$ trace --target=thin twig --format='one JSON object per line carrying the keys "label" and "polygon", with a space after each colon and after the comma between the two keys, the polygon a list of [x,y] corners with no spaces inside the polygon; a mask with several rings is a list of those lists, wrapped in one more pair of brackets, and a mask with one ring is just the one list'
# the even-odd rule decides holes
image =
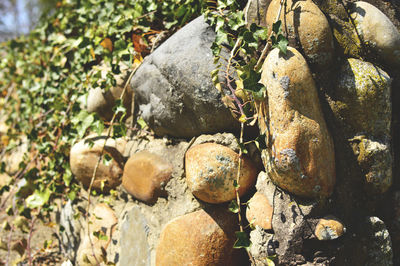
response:
{"label": "thin twig", "polygon": [[[237,213],[240,231],[240,232],[244,232],[242,219],[241,210],[241,203],[239,191],[240,187],[241,164],[242,162],[242,149],[239,149],[239,155],[238,168],[237,172],[236,181],[237,185],[235,187],[236,200],[238,207],[238,211]],[[241,122],[241,127],[239,143],[243,143],[244,122]],[[246,249],[246,251],[251,261],[252,265],[256,265],[253,257],[251,253]]]}

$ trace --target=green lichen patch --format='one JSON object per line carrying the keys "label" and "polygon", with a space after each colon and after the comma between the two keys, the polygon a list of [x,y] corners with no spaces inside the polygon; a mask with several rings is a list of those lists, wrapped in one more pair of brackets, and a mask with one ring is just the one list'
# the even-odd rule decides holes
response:
{"label": "green lichen patch", "polygon": [[355,135],[361,133],[367,133],[373,136],[383,136],[390,135],[391,115],[392,106],[391,105],[391,80],[387,73],[370,63],[355,59],[348,59],[343,66],[339,77],[337,89],[335,92],[335,101],[332,105],[332,109],[337,119],[343,121],[346,126],[350,126],[350,134]]}

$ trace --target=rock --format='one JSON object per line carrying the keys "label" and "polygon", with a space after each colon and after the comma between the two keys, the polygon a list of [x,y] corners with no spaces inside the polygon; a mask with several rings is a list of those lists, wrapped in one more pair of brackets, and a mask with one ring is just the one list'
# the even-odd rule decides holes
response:
{"label": "rock", "polygon": [[273,209],[270,203],[266,197],[260,192],[256,192],[249,202],[247,206],[246,215],[247,220],[254,226],[259,226],[264,229],[268,230],[272,230],[272,219]]}
{"label": "rock", "polygon": [[24,161],[23,160],[24,155],[28,152],[28,140],[26,136],[22,136],[19,140],[15,142],[15,147],[11,150],[6,152],[3,157],[1,161],[5,163],[5,172],[11,176],[15,175],[20,169],[21,171],[19,164]]}
{"label": "rock", "polygon": [[[119,99],[123,91],[126,82],[131,72],[129,71],[127,66],[121,63],[119,65],[121,73],[122,74],[114,75],[116,81],[116,85],[112,87],[107,91],[105,91],[100,87],[89,90],[87,99],[86,108],[87,112],[95,112],[99,114],[99,116],[106,120],[111,120],[114,113],[113,108],[115,104],[115,101]],[[125,107],[127,111],[128,117],[131,111],[132,92],[129,86],[128,86],[124,96],[123,101]],[[112,69],[108,66],[103,63],[100,67],[101,73],[101,77],[104,81],[107,77],[107,73]]]}
{"label": "rock", "polygon": [[141,213],[139,207],[133,207],[128,213],[125,220],[122,222],[120,232],[120,256],[119,254],[120,262],[119,260],[120,265],[124,265],[151,266],[150,249],[147,238],[148,230],[147,222]]}
{"label": "rock", "polygon": [[335,179],[335,160],[333,143],[322,113],[316,88],[309,69],[306,62],[300,53],[293,48],[289,47],[286,55],[282,55],[277,48],[272,50],[264,62],[261,81],[267,87],[269,114],[269,136],[266,140],[268,148],[261,153],[267,173],[276,185],[296,195],[310,198],[329,197],[334,189]]}
{"label": "rock", "polygon": [[387,65],[396,66],[400,66],[400,34],[399,32],[389,18],[376,7],[366,2],[359,1],[354,3],[351,8],[351,16],[361,37],[368,47],[373,49],[384,61]]}
{"label": "rock", "polygon": [[[70,155],[70,159],[71,171],[80,182],[87,188],[89,187],[94,170],[102,150],[105,140],[105,136],[94,137],[96,136],[90,136],[77,143],[71,148]],[[109,138],[106,143],[104,154],[106,154],[113,159],[106,164],[103,159],[101,163],[100,162],[92,188],[99,191],[102,190],[102,184],[104,184],[103,190],[107,191],[116,187],[121,183],[121,178],[123,171],[124,158],[122,156],[123,151],[120,146],[124,146],[124,140],[116,140]],[[91,141],[95,144],[91,147],[87,141]]]}
{"label": "rock", "polygon": [[60,226],[64,230],[60,230],[60,234],[61,244],[63,246],[64,256],[70,260],[75,262],[76,255],[79,245],[80,241],[80,237],[79,233],[81,229],[81,225],[78,220],[78,218],[74,218],[76,213],[72,205],[72,201],[68,200],[66,204],[62,206],[60,214],[60,218],[59,222]]}
{"label": "rock", "polygon": [[[213,143],[205,143],[193,147],[188,150],[185,157],[185,162],[186,180],[189,188],[195,196],[204,201],[210,203],[221,203],[229,201],[236,197],[234,183],[236,179],[239,155],[228,147]],[[243,156],[241,168],[239,195],[242,196],[254,185],[258,171],[252,161],[246,157]]]}
{"label": "rock", "polygon": [[[331,65],[334,54],[333,36],[328,21],[317,5],[310,0],[300,1],[286,0],[286,13],[283,7],[280,18],[282,22],[282,30],[288,34],[289,41],[293,43],[293,44],[299,42],[306,58],[311,65],[316,65],[318,70],[325,69]],[[281,0],[272,0],[268,8],[266,19],[267,23],[267,26],[271,28],[277,17]]]}
{"label": "rock", "polygon": [[365,261],[363,265],[371,266],[376,265],[393,265],[393,252],[392,247],[391,238],[387,229],[383,221],[376,217],[367,217],[367,218],[362,226],[364,230],[362,239],[360,244],[363,248]]}
{"label": "rock", "polygon": [[77,265],[97,265],[103,261],[103,253],[107,248],[111,240],[113,233],[118,222],[117,218],[113,210],[104,203],[100,203],[95,206],[91,214],[89,224],[89,234],[86,227],[84,234],[81,238],[83,239],[79,247],[77,255]]}
{"label": "rock", "polygon": [[319,7],[327,16],[329,20],[331,28],[333,33],[335,46],[338,50],[338,54],[343,54],[348,57],[352,57],[359,58],[363,55],[363,51],[361,42],[353,25],[349,18],[347,9],[345,5],[340,4],[335,0],[327,0],[323,1],[320,1],[317,3]]}
{"label": "rock", "polygon": [[161,233],[156,252],[156,266],[173,265],[196,265],[200,266],[217,265],[232,265],[232,254],[235,237],[236,218],[225,210],[219,209],[218,211],[208,212],[201,210],[176,218],[171,221],[166,225]]}
{"label": "rock", "polygon": [[332,111],[339,122],[342,122],[348,136],[354,136],[361,133],[367,133],[372,136],[379,138],[387,138],[390,134],[392,110],[391,97],[391,79],[388,74],[373,64],[356,59],[349,58],[342,67],[338,77],[338,84],[336,90],[332,94],[330,104]]}
{"label": "rock", "polygon": [[346,228],[344,226],[336,217],[332,216],[327,216],[321,219],[320,219],[317,225],[315,230],[315,234],[319,241],[320,240],[331,240],[336,239],[341,236],[346,232]]}
{"label": "rock", "polygon": [[261,266],[266,265],[267,258],[269,258],[275,254],[273,251],[275,247],[275,243],[273,240],[273,234],[269,233],[268,233],[260,227],[256,225],[256,228],[250,232],[250,239],[251,243],[250,250],[249,250],[254,259],[256,263],[256,266]]}
{"label": "rock", "polygon": [[390,145],[390,143],[381,143],[381,142],[368,139],[364,136],[357,136],[349,140],[354,152],[357,157],[357,161],[362,170],[365,177],[366,191],[376,194],[382,194],[388,190],[392,183],[393,175],[392,176],[393,160]]}
{"label": "rock", "polygon": [[246,14],[247,20],[247,25],[249,26],[253,23],[258,24],[256,25],[261,26],[265,27],[266,25],[265,19],[266,17],[266,12],[271,0],[249,0],[245,8],[244,13]]}
{"label": "rock", "polygon": [[215,34],[201,16],[188,24],[172,36],[151,54],[147,56],[132,78],[131,87],[135,92],[135,101],[142,113],[141,115],[148,125],[159,136],[167,135],[188,138],[199,135],[203,133],[230,132],[238,128],[238,124],[221,101],[221,95],[212,83],[211,71],[215,69],[212,52],[210,48],[215,39]]}
{"label": "rock", "polygon": [[[251,238],[256,240],[252,245],[251,250],[262,257],[268,255],[268,256],[277,255],[277,265],[304,264],[306,261],[304,257],[303,249],[306,244],[304,240],[309,238],[313,235],[308,218],[313,216],[318,206],[317,202],[300,199],[284,191],[277,188],[265,172],[261,172],[258,176],[256,185],[258,192],[262,193],[267,198],[269,202],[273,202],[273,206],[272,227],[274,231],[273,238],[269,237],[266,231],[257,226],[254,235],[251,235]],[[260,252],[263,248],[264,252]]]}
{"label": "rock", "polygon": [[162,189],[171,177],[173,169],[172,165],[171,165],[161,157],[147,151],[141,151],[130,157],[125,165],[124,171],[122,179],[122,184],[129,194],[142,201],[153,204],[162,193]]}

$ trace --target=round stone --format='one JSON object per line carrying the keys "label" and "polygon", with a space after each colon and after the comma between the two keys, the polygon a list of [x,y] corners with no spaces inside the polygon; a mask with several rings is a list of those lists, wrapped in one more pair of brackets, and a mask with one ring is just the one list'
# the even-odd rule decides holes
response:
{"label": "round stone", "polygon": [[[204,143],[193,147],[188,150],[185,157],[185,167],[187,184],[192,193],[201,200],[210,203],[221,203],[230,201],[236,197],[234,183],[236,180],[238,169],[239,154],[225,146],[213,143]],[[241,165],[239,185],[239,196],[244,195],[255,183],[258,170],[251,160],[244,156]]]}
{"label": "round stone", "polygon": [[346,232],[346,228],[344,226],[336,217],[329,215],[319,220],[319,221],[315,229],[315,234],[319,240],[332,240],[337,238],[341,236]]}
{"label": "round stone", "polygon": [[174,219],[167,224],[161,233],[156,252],[156,266],[173,265],[195,265],[199,266],[218,265],[232,265],[232,260],[233,246],[235,239],[235,233],[234,235],[236,221],[235,217],[226,211],[222,210],[210,212],[203,210],[184,215]]}
{"label": "round stone", "polygon": [[124,171],[122,179],[122,184],[129,194],[142,201],[150,203],[154,203],[162,193],[162,189],[171,177],[173,169],[172,165],[159,156],[147,151],[141,151],[130,157],[125,165]]}
{"label": "round stone", "polygon": [[247,220],[253,225],[262,227],[263,229],[270,230],[272,229],[272,222],[273,208],[267,198],[261,192],[256,192],[249,202],[247,206],[246,215]]}

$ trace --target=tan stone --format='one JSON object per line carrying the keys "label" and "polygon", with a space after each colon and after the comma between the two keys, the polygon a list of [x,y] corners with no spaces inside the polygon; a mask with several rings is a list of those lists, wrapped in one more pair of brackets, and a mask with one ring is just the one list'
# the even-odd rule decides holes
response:
{"label": "tan stone", "polygon": [[[15,142],[15,146],[12,150],[8,151],[6,151],[2,160],[5,164],[5,172],[9,174],[9,175],[13,175],[17,173],[20,169],[20,163],[23,162],[25,153],[28,153],[28,140],[26,136],[22,136],[19,140]],[[8,142],[8,138],[6,138],[6,142]]]}
{"label": "tan stone", "polygon": [[[195,196],[204,201],[210,203],[221,203],[229,201],[235,198],[235,193],[234,182],[237,176],[239,155],[229,148],[219,144],[211,143],[204,143],[193,147],[188,150],[185,157],[185,167],[187,184],[189,188]],[[252,161],[246,157],[243,157],[241,168],[239,195],[244,195],[255,183],[258,172],[258,170]]]}
{"label": "tan stone", "polygon": [[234,215],[229,214],[226,210],[221,209],[217,211],[209,212],[201,210],[175,218],[166,225],[161,233],[156,252],[156,266],[185,265],[207,266],[210,265],[232,265],[232,256],[233,246],[236,237],[234,233],[235,229],[236,220]]}
{"label": "tan stone", "polygon": [[319,220],[319,221],[316,227],[315,232],[316,237],[320,240],[332,240],[337,238],[343,235],[346,231],[346,229],[342,223],[336,217],[329,215]]}
{"label": "tan stone", "polygon": [[249,202],[247,206],[246,217],[249,222],[255,226],[259,226],[267,230],[272,229],[272,222],[273,208],[267,198],[261,192],[256,192]]}
{"label": "tan stone", "polygon": [[142,201],[152,203],[156,201],[161,194],[163,186],[166,184],[171,177],[173,170],[173,166],[158,155],[145,151],[141,151],[130,157],[125,165],[124,171],[122,179],[122,184],[129,194]]}
{"label": "tan stone", "polygon": [[272,50],[264,62],[261,81],[267,88],[269,112],[269,137],[267,141],[268,149],[262,152],[262,157],[267,173],[275,184],[284,189],[299,196],[308,197],[328,197],[333,192],[335,181],[335,159],[333,142],[327,128],[321,109],[316,88],[307,64],[302,55],[296,49],[288,47],[287,55],[282,55],[277,48]]}
{"label": "tan stone", "polygon": [[[286,13],[283,7],[282,9],[280,19],[282,22],[282,30],[288,34],[289,42],[295,43],[299,42],[306,57],[309,62],[318,66],[318,68],[326,68],[330,66],[334,55],[334,51],[333,36],[327,19],[320,9],[310,0],[300,1],[286,0]],[[273,0],[268,8],[266,19],[267,26],[271,28],[277,17],[281,0]]]}
{"label": "tan stone", "polygon": [[111,241],[112,235],[115,231],[118,220],[113,210],[107,205],[102,203],[96,205],[91,213],[89,220],[89,230],[84,230],[81,243],[78,249],[77,256],[77,265],[97,265],[103,261],[103,253],[107,248]]}
{"label": "tan stone", "polygon": [[383,59],[388,64],[394,66],[400,66],[400,34],[396,27],[384,13],[374,6],[366,2],[358,1],[352,7],[351,11],[352,11],[351,15],[356,25],[357,30],[363,40],[367,45],[369,47],[376,51]]}
{"label": "tan stone", "polygon": [[[98,137],[90,136],[72,146],[70,153],[70,161],[71,171],[79,181],[81,181],[84,187],[88,188],[90,184],[95,167],[98,162],[104,143],[106,137],[102,136]],[[95,179],[93,183],[93,189],[100,191],[103,183],[105,192],[116,187],[121,183],[121,178],[123,171],[123,164],[124,160],[122,156],[121,147],[125,142],[121,140],[108,139],[105,147],[104,154],[106,154],[113,159],[109,162],[105,162],[104,157],[99,165]],[[93,146],[90,145],[88,141],[93,141]]]}

